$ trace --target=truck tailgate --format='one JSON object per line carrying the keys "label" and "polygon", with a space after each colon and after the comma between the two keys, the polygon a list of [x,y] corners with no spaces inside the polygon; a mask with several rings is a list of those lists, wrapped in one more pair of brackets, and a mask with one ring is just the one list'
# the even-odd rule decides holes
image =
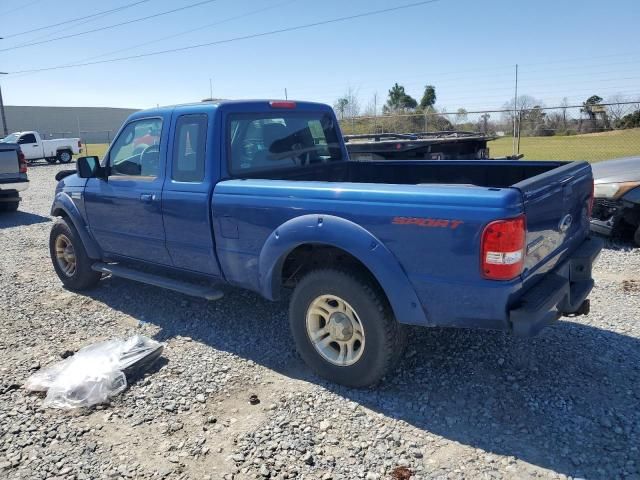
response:
{"label": "truck tailgate", "polygon": [[590,165],[585,162],[574,162],[523,181],[513,185],[522,192],[527,226],[525,261],[523,273],[524,282],[534,282],[535,278],[551,269],[574,250],[589,235],[589,203],[592,195],[593,179]]}
{"label": "truck tailgate", "polygon": [[20,168],[18,155],[15,144],[4,144],[0,143],[0,178],[11,178],[18,177]]}

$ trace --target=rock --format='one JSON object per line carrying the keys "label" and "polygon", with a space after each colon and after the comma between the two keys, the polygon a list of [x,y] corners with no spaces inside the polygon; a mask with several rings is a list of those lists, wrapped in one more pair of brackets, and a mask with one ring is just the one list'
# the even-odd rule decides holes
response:
{"label": "rock", "polygon": [[319,428],[321,432],[325,432],[331,428],[331,422],[327,421],[328,420],[324,420],[320,422],[319,427]]}
{"label": "rock", "polygon": [[206,399],[204,395],[202,394],[197,394],[195,398],[197,402],[201,403],[205,403]]}

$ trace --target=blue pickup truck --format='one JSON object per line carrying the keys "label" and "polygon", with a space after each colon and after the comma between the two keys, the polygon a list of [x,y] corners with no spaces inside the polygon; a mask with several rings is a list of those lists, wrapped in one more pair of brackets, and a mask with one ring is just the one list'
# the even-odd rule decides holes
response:
{"label": "blue pickup truck", "polygon": [[65,287],[81,290],[95,286],[103,276],[114,275],[217,301],[222,295],[218,287],[222,282],[257,292],[272,301],[291,289],[289,317],[293,339],[302,358],[319,374],[341,384],[358,387],[375,384],[389,371],[404,349],[406,325],[498,329],[529,337],[564,315],[588,314],[588,296],[593,286],[591,267],[603,245],[589,236],[589,218],[593,195],[592,169],[585,163],[469,160],[350,162],[334,112],[323,104],[286,101],[223,101],[162,108],[134,113],[124,124],[103,159],[84,157],[77,161],[77,171],[60,174],[51,213],[58,218],[50,234],[50,252],[54,268]]}

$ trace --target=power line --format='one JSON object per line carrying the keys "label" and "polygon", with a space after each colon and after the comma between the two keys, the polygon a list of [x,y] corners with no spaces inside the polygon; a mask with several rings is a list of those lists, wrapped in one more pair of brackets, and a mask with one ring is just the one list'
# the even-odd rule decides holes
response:
{"label": "power line", "polygon": [[182,47],[111,59],[41,68],[10,72],[14,74],[54,70],[94,65],[148,57],[190,50],[210,46],[232,43],[238,41],[253,39],[306,29],[324,25],[342,22],[406,9],[435,3],[441,0],[426,0],[383,9],[369,11],[347,16],[290,27],[247,35],[221,40]]}
{"label": "power line", "polygon": [[36,0],[34,1],[17,7],[4,12],[0,12],[0,15],[7,15],[19,10],[26,8],[27,8],[33,5],[41,2],[43,0]]}
{"label": "power line", "polygon": [[0,49],[0,52],[8,51],[42,44],[75,37],[106,30],[134,23],[151,19],[181,11],[217,1],[218,0],[204,0],[199,2],[155,14],[115,24],[84,31],[40,41],[21,44],[8,48]]}
{"label": "power line", "polygon": [[[104,53],[85,58],[77,61],[78,62],[82,62],[89,61],[93,59],[112,55],[119,52],[126,51],[177,37],[186,35],[190,33],[208,28],[235,20],[241,19],[299,1],[300,0],[287,0],[282,2],[241,14],[226,18],[198,27],[190,29],[174,34],[158,38],[149,41]],[[32,75],[39,72],[30,72],[12,75],[11,78],[21,78]]]}
{"label": "power line", "polygon": [[138,44],[92,56],[82,60],[78,60],[81,62],[97,58],[108,56],[125,51],[160,42],[166,40],[183,36],[188,34],[232,21],[244,18],[289,4],[299,1],[300,0],[287,0],[282,2],[242,14],[229,17],[218,21],[170,35],[162,37]]}
{"label": "power line", "polygon": [[146,3],[152,0],[140,0],[135,2],[131,3],[115,8],[108,10],[106,10],[88,15],[67,20],[53,24],[51,24],[4,36],[5,39],[11,38],[55,27],[78,21],[113,13],[133,7],[143,3]]}

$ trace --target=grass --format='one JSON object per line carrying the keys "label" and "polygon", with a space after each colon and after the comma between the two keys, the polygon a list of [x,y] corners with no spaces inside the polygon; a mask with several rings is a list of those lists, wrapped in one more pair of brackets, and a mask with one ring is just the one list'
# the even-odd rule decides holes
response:
{"label": "grass", "polygon": [[[525,155],[525,159],[536,160],[586,160],[591,162],[627,156],[640,155],[640,128],[570,136],[538,137],[522,137],[519,151]],[[512,137],[503,137],[489,143],[490,152],[492,157],[498,157],[510,155],[512,151]],[[101,159],[108,148],[108,144],[87,144],[83,155],[98,155]]]}
{"label": "grass", "polygon": [[91,156],[95,155],[101,158],[103,157],[106,151],[110,144],[85,144],[82,155],[87,156]]}
{"label": "grass", "polygon": [[[640,155],[640,128],[570,136],[538,137],[521,137],[520,152],[525,155],[524,159],[537,160],[586,160],[592,162],[621,157]],[[512,137],[503,137],[489,143],[491,157],[500,157],[512,154]]]}

